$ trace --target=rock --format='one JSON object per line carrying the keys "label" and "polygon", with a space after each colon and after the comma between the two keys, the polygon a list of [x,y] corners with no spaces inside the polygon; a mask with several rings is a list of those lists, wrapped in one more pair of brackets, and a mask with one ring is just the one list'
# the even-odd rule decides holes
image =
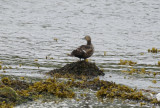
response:
{"label": "rock", "polygon": [[10,102],[8,101],[13,102],[14,102],[18,100],[18,95],[15,90],[10,87],[6,87],[6,86],[2,88],[0,88],[0,101],[5,101]]}
{"label": "rock", "polygon": [[160,101],[160,94],[159,92],[156,96],[157,101]]}
{"label": "rock", "polygon": [[98,68],[95,63],[88,62],[84,61],[77,61],[79,62],[75,62],[68,64],[67,64],[63,67],[59,69],[52,70],[47,74],[54,75],[56,73],[58,73],[62,75],[69,74],[75,75],[77,76],[81,75],[86,76],[92,78],[100,75],[104,75],[103,71]]}

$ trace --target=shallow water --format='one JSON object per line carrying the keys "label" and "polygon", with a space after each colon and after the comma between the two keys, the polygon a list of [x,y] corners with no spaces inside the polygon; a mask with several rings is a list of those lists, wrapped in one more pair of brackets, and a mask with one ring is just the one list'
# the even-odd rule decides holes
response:
{"label": "shallow water", "polygon": [[[12,66],[14,69],[8,69],[4,74],[3,70],[0,70],[1,74],[21,76],[40,77],[46,77],[45,73],[55,68],[61,67],[70,62],[77,61],[77,58],[68,57],[67,54],[69,53],[78,46],[87,43],[83,40],[80,39],[86,35],[90,35],[95,49],[94,55],[90,58],[92,62],[96,62],[97,65],[105,70],[105,76],[100,78],[104,80],[113,81],[117,83],[128,85],[132,87],[136,87],[140,89],[147,89],[159,92],[160,75],[157,75],[154,79],[152,74],[151,76],[145,75],[128,75],[120,72],[129,66],[122,66],[118,65],[120,59],[127,60],[131,60],[137,62],[136,68],[144,68],[149,71],[160,73],[160,67],[156,66],[158,61],[160,60],[160,53],[154,54],[147,51],[150,48],[154,47],[159,48],[160,34],[160,1],[156,0],[149,1],[143,0],[93,0],[89,1],[81,0],[76,1],[74,0],[44,0],[0,0],[0,7],[0,61],[2,61],[4,66]],[[152,84],[152,80],[157,80],[156,84]],[[104,51],[108,54],[104,57]],[[58,39],[56,43],[55,37]],[[47,55],[48,59],[45,59]]]}

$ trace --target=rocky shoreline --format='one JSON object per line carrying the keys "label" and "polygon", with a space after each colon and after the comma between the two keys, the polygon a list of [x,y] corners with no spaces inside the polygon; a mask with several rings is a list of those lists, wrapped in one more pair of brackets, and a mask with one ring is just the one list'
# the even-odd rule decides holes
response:
{"label": "rocky shoreline", "polygon": [[[128,87],[128,86],[117,84],[108,81],[100,80],[98,76],[100,75],[104,75],[103,71],[96,66],[95,63],[92,63],[84,61],[77,61],[79,62],[75,62],[68,64],[61,68],[50,71],[48,74],[52,76],[52,78],[36,81],[31,81],[29,82],[25,81],[25,78],[16,78],[1,76],[0,97],[1,102],[0,103],[0,108],[1,108],[5,107],[10,108],[14,106],[17,106],[17,108],[21,108],[21,104],[22,104],[22,108],[26,106],[23,106],[23,104],[30,102],[34,104],[27,106],[31,108],[36,106],[35,105],[36,103],[37,107],[42,107],[46,106],[47,107],[54,106],[54,101],[52,102],[48,102],[45,100],[52,99],[71,99],[75,101],[79,101],[79,99],[77,96],[76,90],[82,90],[86,89],[95,91],[94,96],[92,96],[97,98],[95,99],[99,99],[103,101],[103,99],[109,98],[114,99],[114,98],[118,98],[126,100],[132,100],[137,101],[142,103],[142,102],[160,105],[160,102],[155,98],[149,98],[145,95],[144,95],[142,91]],[[43,100],[44,104],[40,104],[40,102],[33,102],[36,100]],[[87,96],[87,94],[82,94],[82,96]],[[58,79],[62,77],[62,80]]]}

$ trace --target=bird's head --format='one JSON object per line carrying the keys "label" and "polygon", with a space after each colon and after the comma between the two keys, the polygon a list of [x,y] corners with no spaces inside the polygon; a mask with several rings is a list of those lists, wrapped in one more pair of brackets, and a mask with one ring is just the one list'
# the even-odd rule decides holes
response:
{"label": "bird's head", "polygon": [[87,41],[91,41],[91,37],[87,35],[88,36],[86,36],[83,38]]}

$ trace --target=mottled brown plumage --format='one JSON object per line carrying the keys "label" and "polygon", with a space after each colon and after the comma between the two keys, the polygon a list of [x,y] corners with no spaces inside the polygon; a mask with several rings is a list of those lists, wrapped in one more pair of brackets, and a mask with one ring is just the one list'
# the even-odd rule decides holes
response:
{"label": "mottled brown plumage", "polygon": [[92,55],[94,52],[94,48],[91,42],[91,40],[90,36],[85,36],[85,38],[83,38],[87,41],[87,45],[82,45],[75,50],[72,51],[71,56],[74,56],[80,58],[80,60],[83,59],[89,58],[91,55],[92,57]]}

